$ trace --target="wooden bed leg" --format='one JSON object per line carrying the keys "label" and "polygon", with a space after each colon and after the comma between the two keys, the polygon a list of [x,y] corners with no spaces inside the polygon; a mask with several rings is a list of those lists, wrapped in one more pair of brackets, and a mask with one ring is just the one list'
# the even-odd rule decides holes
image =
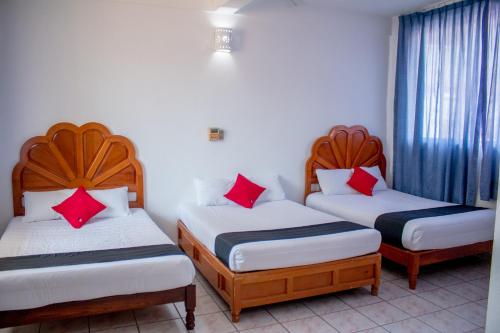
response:
{"label": "wooden bed leg", "polygon": [[409,274],[408,279],[409,284],[409,288],[412,290],[414,290],[416,289],[418,274]]}
{"label": "wooden bed leg", "polygon": [[234,280],[233,287],[233,297],[232,304],[230,305],[232,321],[234,323],[236,323],[240,321],[240,314],[242,310],[241,301],[241,295],[242,281],[239,277]]}
{"label": "wooden bed leg", "polygon": [[376,296],[378,295],[379,291],[380,282],[381,276],[381,257],[379,254],[379,257],[375,265],[375,271],[374,269],[375,274],[374,279],[375,277],[375,281],[371,286],[371,295]]}
{"label": "wooden bed leg", "polygon": [[232,318],[232,322],[236,323],[240,321],[240,312],[232,311],[231,314]]}
{"label": "wooden bed leg", "polygon": [[185,325],[188,330],[190,330],[194,329],[195,325],[195,319],[194,312],[196,305],[196,286],[194,285],[190,285],[186,287],[185,303],[186,317],[186,325]]}
{"label": "wooden bed leg", "polygon": [[416,288],[420,265],[420,259],[418,256],[414,255],[410,255],[409,257],[407,269],[408,277],[409,287],[411,290],[415,290]]}

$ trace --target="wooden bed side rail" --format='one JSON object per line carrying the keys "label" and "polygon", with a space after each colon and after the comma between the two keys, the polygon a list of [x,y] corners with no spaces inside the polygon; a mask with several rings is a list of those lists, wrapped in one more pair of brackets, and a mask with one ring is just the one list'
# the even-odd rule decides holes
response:
{"label": "wooden bed side rail", "polygon": [[196,285],[189,285],[187,286],[165,291],[113,296],[89,300],[60,303],[32,309],[7,311],[0,311],[0,328],[23,325],[47,321],[69,319],[74,318],[128,310],[140,309],[150,306],[176,302],[185,302],[187,315],[186,323],[186,327],[190,329],[194,328],[194,311],[196,304]]}
{"label": "wooden bed side rail", "polygon": [[450,248],[433,250],[415,251],[407,250],[384,243],[382,243],[379,252],[386,258],[392,261],[407,267],[409,288],[412,289],[416,289],[417,280],[421,265],[422,266],[429,265],[446,261],[479,254],[492,252],[493,245],[493,241],[486,241],[467,245]]}
{"label": "wooden bed side rail", "polygon": [[380,284],[381,266],[381,255],[377,253],[341,260],[303,266],[237,273],[230,270],[190,233],[186,226],[179,219],[178,224],[178,244],[192,259],[197,268],[231,308],[233,322],[239,321],[241,309],[319,295],[371,285],[372,294],[376,296]]}

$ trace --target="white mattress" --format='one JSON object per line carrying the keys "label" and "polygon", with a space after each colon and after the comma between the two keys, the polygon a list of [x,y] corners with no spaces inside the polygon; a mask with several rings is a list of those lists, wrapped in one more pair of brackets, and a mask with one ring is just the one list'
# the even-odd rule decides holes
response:
{"label": "white mattress", "polygon": [[[380,246],[381,238],[379,231],[371,229],[364,229],[350,232],[294,239],[265,241],[241,244],[233,247],[229,257],[229,268],[233,271],[240,272],[297,266],[324,262],[348,258],[376,252]],[[188,204],[181,207],[180,212],[181,219],[194,236],[214,254],[215,239],[220,233],[259,230],[264,230],[303,226],[333,222],[341,220],[340,218],[311,209],[289,200],[257,203],[252,210],[237,206],[199,206],[192,204]]]}
{"label": "white mattress", "polygon": [[[195,273],[194,267],[188,257],[181,255],[170,256],[102,263],[20,270],[0,271],[0,311],[33,308],[55,303],[98,298],[108,296],[158,291],[176,288],[192,283]],[[86,224],[80,229],[74,229],[65,220],[58,220],[27,223],[18,218],[11,220],[0,241],[0,257],[107,249],[162,244],[173,244],[171,240],[167,237],[142,209],[133,209],[128,217],[97,219]]]}
{"label": "white mattress", "polygon": [[[405,248],[415,251],[434,249],[441,249],[476,243],[493,239],[495,214],[494,210],[481,210],[466,213],[411,220],[404,227],[402,238],[402,243]],[[379,215],[391,212],[422,209],[452,205],[449,203],[427,199],[392,190],[374,192],[373,197],[360,194],[332,195],[325,195],[319,192],[311,194],[307,197],[306,205],[318,210],[339,216],[343,218],[366,226],[373,227],[376,219]]]}

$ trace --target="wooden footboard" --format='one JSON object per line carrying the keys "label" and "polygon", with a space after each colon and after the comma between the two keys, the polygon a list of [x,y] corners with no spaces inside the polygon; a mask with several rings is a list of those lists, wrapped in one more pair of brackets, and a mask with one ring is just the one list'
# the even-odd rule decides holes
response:
{"label": "wooden footboard", "polygon": [[233,322],[238,322],[241,310],[247,308],[313,296],[370,285],[373,296],[377,294],[380,282],[381,264],[381,255],[377,253],[358,257],[318,264],[278,269],[238,273],[232,271],[227,267],[190,233],[184,224],[179,219],[178,224],[178,244],[192,259],[198,269],[226,302],[231,308]]}

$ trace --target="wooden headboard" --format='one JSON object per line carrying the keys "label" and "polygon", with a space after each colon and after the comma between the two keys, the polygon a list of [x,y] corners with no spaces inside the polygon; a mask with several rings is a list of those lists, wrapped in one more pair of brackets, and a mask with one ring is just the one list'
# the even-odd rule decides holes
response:
{"label": "wooden headboard", "polygon": [[135,197],[129,203],[130,207],[144,207],[143,176],[141,164],[136,158],[134,146],[128,139],[122,136],[112,135],[104,125],[97,123],[88,123],[79,127],[70,123],[58,123],[50,128],[46,135],[34,137],[25,142],[20,153],[20,160],[14,168],[12,176],[14,215],[17,216],[24,215],[24,209],[22,199],[24,191],[45,191],[79,187],[83,186],[88,189],[102,189],[128,186],[129,192],[135,193]]}
{"label": "wooden headboard", "polygon": [[335,169],[352,168],[358,166],[364,166],[369,167],[378,165],[384,178],[386,175],[386,162],[381,141],[378,137],[370,135],[365,127],[359,125],[350,127],[340,125],[332,128],[328,135],[318,138],[314,143],[311,150],[311,155],[307,161],[306,165],[304,201],[310,193],[318,191],[318,180],[316,174],[316,169]]}

